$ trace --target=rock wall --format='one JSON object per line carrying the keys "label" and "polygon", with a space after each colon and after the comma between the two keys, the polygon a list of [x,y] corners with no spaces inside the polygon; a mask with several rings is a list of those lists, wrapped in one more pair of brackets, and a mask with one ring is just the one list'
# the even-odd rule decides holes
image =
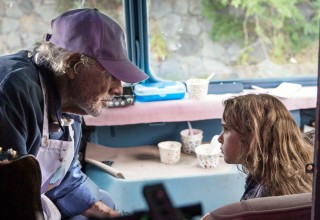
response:
{"label": "rock wall", "polygon": [[[220,79],[227,79],[247,77],[251,78],[268,77],[278,76],[279,74],[283,76],[288,72],[289,76],[294,70],[298,75],[302,72],[309,74],[315,73],[317,67],[313,64],[307,65],[297,65],[289,64],[285,66],[279,66],[269,61],[266,56],[262,48],[257,45],[253,51],[255,58],[259,61],[259,65],[238,67],[234,65],[240,54],[242,49],[237,43],[225,44],[214,42],[209,38],[209,34],[211,25],[202,15],[202,5],[200,1],[196,0],[153,0],[149,6],[149,19],[150,39],[157,30],[161,34],[163,39],[165,39],[165,46],[169,54],[160,58],[155,54],[150,53],[150,62],[151,70],[159,76],[166,79],[177,80],[183,80],[193,77],[205,77],[215,72]],[[27,49],[32,50],[37,43],[42,42],[43,36],[51,31],[50,24],[51,20],[59,14],[62,9],[55,0],[0,0],[0,55],[6,54],[17,51],[21,49]],[[115,10],[118,15],[118,19],[123,18],[123,14],[122,8]]]}

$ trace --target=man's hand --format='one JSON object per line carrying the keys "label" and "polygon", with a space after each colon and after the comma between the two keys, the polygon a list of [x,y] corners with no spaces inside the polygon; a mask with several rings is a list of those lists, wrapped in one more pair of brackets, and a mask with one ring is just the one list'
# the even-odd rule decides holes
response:
{"label": "man's hand", "polygon": [[83,214],[83,215],[87,217],[102,218],[100,219],[106,218],[110,218],[119,217],[120,215],[120,214],[103,203],[104,202],[98,201],[90,208],[86,210]]}

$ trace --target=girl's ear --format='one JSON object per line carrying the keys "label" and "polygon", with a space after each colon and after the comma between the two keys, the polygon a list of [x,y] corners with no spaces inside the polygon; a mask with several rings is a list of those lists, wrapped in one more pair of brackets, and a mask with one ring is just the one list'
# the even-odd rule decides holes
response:
{"label": "girl's ear", "polygon": [[76,70],[75,69],[75,65],[79,62],[81,61],[81,56],[83,56],[79,53],[72,53],[72,55],[71,53],[67,59],[66,58],[65,64],[66,62],[66,67],[65,71],[67,76],[71,79],[74,79],[77,74]]}

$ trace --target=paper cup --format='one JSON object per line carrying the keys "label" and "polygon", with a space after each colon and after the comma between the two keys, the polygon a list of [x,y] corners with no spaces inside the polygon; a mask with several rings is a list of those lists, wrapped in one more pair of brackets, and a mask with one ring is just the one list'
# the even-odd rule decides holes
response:
{"label": "paper cup", "polygon": [[186,84],[189,95],[189,99],[198,100],[199,100],[207,96],[208,92],[209,81],[206,79],[190,79],[186,81]]}
{"label": "paper cup", "polygon": [[174,164],[180,161],[181,149],[182,144],[180,142],[172,141],[165,141],[163,142],[158,143],[158,145],[160,156],[160,160],[162,163],[169,164]]}
{"label": "paper cup", "polygon": [[182,151],[185,153],[191,154],[195,153],[195,148],[200,145],[202,144],[203,135],[203,131],[199,129],[192,129],[193,133],[193,135],[192,137],[189,129],[185,129],[180,132],[181,139],[182,145]]}
{"label": "paper cup", "polygon": [[212,144],[202,144],[204,145],[199,145],[195,150],[198,160],[199,163],[202,168],[213,168],[218,166],[219,162],[220,152],[221,152],[219,148],[215,148]]}
{"label": "paper cup", "polygon": [[221,143],[218,141],[219,135],[214,135],[213,138],[212,138],[210,143],[218,154],[219,151],[221,157],[222,156],[223,156],[221,149]]}

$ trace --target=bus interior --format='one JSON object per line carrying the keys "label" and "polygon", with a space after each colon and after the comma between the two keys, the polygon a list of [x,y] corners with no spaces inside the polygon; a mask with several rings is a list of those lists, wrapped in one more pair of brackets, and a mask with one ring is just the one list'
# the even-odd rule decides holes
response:
{"label": "bus interior", "polygon": [[[255,92],[273,92],[286,106],[304,134],[311,134],[314,146],[314,162],[305,170],[313,174],[313,185],[310,215],[313,220],[320,219],[320,186],[320,155],[318,150],[319,136],[319,92],[318,88],[320,72],[319,41],[320,0],[243,1],[207,0],[58,0],[1,0],[0,37],[0,56],[25,48],[30,50],[41,41],[41,37],[50,30],[50,21],[60,13],[74,8],[95,8],[109,15],[119,23],[125,32],[129,59],[149,76],[148,80],[138,84],[123,84],[124,92],[121,96],[115,96],[99,117],[83,116],[81,149],[79,155],[83,171],[101,188],[107,191],[114,200],[117,208],[125,216],[118,219],[199,219],[208,213],[231,204],[237,205],[244,190],[245,176],[236,165],[225,163],[221,155],[218,166],[212,168],[201,168],[195,154],[181,153],[180,161],[172,166],[160,162],[158,143],[166,141],[181,142],[181,132],[192,128],[202,130],[202,143],[211,143],[216,135],[220,134],[224,99],[240,94]],[[189,79],[207,79],[209,82],[205,98],[198,100],[191,99],[187,85]],[[310,194],[308,198],[285,198],[285,201],[310,200]],[[177,210],[184,213],[184,218],[177,216]],[[273,216],[267,218],[278,219]],[[236,205],[230,208],[237,209]]]}

